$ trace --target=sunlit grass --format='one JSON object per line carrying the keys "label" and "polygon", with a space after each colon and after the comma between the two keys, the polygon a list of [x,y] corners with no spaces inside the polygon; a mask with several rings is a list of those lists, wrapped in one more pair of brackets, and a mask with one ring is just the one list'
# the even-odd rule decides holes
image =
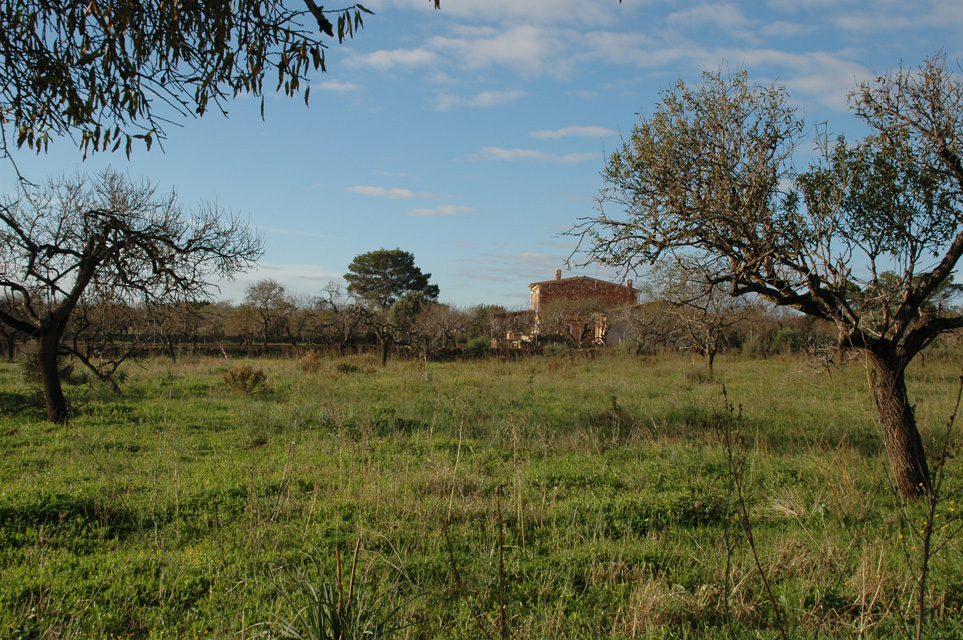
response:
{"label": "sunlit grass", "polygon": [[[248,637],[283,604],[270,578],[312,549],[347,554],[362,539],[361,560],[374,578],[389,567],[404,574],[410,638],[476,638],[480,619],[495,620],[499,585],[505,586],[511,635],[518,638],[699,637],[772,632],[773,617],[743,537],[731,515],[732,495],[720,421],[732,422],[760,552],[794,631],[830,637],[890,637],[910,615],[914,579],[905,559],[918,552],[890,492],[864,366],[857,361],[828,375],[799,358],[756,360],[720,357],[714,381],[703,376],[701,360],[668,354],[657,358],[543,358],[437,363],[391,361],[386,368],[364,355],[321,362],[315,373],[304,373],[297,360],[154,360],[127,367],[123,396],[83,385],[67,388],[75,415],[66,427],[44,423],[40,408],[0,417],[0,637]],[[960,369],[959,359],[931,357],[908,372],[910,389],[925,438],[936,438],[952,410]],[[933,625],[960,623],[963,565],[951,526],[928,593]],[[225,384],[225,374],[245,363],[265,371],[265,383],[249,393]],[[0,366],[0,390],[23,395],[15,365]],[[505,541],[505,575],[497,573],[498,507]],[[463,584],[459,590],[447,549],[450,543]],[[947,504],[940,517],[956,523],[955,506]],[[949,467],[955,487],[961,477],[954,460]]]}

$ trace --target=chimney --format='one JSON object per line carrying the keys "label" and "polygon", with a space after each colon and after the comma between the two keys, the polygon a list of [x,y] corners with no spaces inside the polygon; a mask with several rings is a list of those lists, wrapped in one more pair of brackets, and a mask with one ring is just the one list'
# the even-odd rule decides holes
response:
{"label": "chimney", "polygon": [[629,279],[626,282],[626,287],[630,290],[632,290],[633,286],[633,280]]}
{"label": "chimney", "polygon": [[555,280],[561,280],[561,276],[562,272],[561,269],[557,269],[555,275]]}

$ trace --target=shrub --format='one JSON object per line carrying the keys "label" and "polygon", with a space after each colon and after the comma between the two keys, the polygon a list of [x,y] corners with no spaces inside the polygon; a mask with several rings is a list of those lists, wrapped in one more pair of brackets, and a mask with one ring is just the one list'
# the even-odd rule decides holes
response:
{"label": "shrub", "polygon": [[481,336],[470,339],[466,342],[462,349],[463,357],[470,359],[477,359],[487,357],[491,354],[491,340],[485,336]]}
{"label": "shrub", "polygon": [[227,385],[248,394],[254,393],[262,388],[267,378],[266,374],[260,368],[256,369],[250,365],[241,365],[231,370],[224,376],[224,380]]}
{"label": "shrub", "polygon": [[349,374],[358,373],[364,370],[359,366],[351,362],[344,360],[340,360],[336,365],[336,370],[340,373],[345,374]]}
{"label": "shrub", "polygon": [[[25,383],[38,385],[42,383],[41,365],[39,355],[35,352],[31,351],[23,354],[19,359],[21,375]],[[58,371],[60,379],[64,382],[69,382],[73,381],[73,374],[74,368],[71,363],[62,360],[59,364]]]}
{"label": "shrub", "polygon": [[617,354],[624,357],[635,357],[641,355],[644,346],[635,340],[625,339],[621,341],[614,347],[613,351]]}
{"label": "shrub", "polygon": [[775,334],[772,339],[772,351],[776,353],[787,354],[791,354],[800,351],[806,343],[805,337],[803,333],[791,327],[784,327]]}
{"label": "shrub", "polygon": [[745,357],[752,359],[757,358],[763,358],[767,356],[769,350],[766,344],[760,336],[753,334],[741,343],[741,354]]}
{"label": "shrub", "polygon": [[553,358],[560,358],[569,357],[571,350],[567,345],[558,343],[547,344],[543,349],[543,355]]}
{"label": "shrub", "polygon": [[317,373],[321,365],[321,353],[317,350],[312,350],[305,353],[299,360],[299,365],[302,372],[312,374]]}
{"label": "shrub", "polygon": [[710,371],[701,368],[699,369],[690,369],[685,371],[684,375],[686,380],[690,383],[703,384],[710,383],[713,381],[713,377]]}

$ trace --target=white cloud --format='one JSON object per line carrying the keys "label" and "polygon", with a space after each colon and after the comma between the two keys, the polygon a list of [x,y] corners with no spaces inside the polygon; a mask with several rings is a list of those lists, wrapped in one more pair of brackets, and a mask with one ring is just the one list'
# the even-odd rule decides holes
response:
{"label": "white cloud", "polygon": [[681,27],[688,31],[703,27],[709,27],[715,32],[722,31],[734,36],[743,38],[751,35],[750,29],[751,23],[738,4],[728,3],[713,4],[704,2],[698,5],[670,14],[667,19],[669,25],[675,27]]}
{"label": "white cloud", "polygon": [[582,52],[580,57],[588,61],[601,61],[613,64],[621,64],[626,62],[626,56],[637,51],[653,49],[657,46],[654,40],[640,32],[591,31],[581,37],[582,46],[580,48]]}
{"label": "white cloud", "polygon": [[569,136],[578,136],[598,138],[618,134],[613,130],[596,126],[572,126],[560,129],[552,130],[541,130],[530,132],[530,136],[537,139],[558,139]]}
{"label": "white cloud", "polygon": [[822,11],[828,8],[834,8],[838,7],[842,4],[852,4],[852,0],[769,0],[769,6],[775,9],[792,12],[803,11]]}
{"label": "white cloud", "polygon": [[519,294],[529,294],[526,283],[546,280],[554,277],[554,270],[564,266],[565,255],[534,252],[523,252],[519,253],[495,253],[481,254],[473,258],[466,258],[459,261],[467,265],[454,275],[459,278],[496,282],[517,282]]}
{"label": "white cloud", "polygon": [[408,212],[410,215],[422,217],[442,217],[466,213],[478,213],[478,210],[472,207],[455,205],[446,205],[433,208],[425,208],[413,209]]}
{"label": "white cloud", "polygon": [[447,94],[440,95],[436,104],[435,109],[442,111],[447,111],[456,107],[488,108],[516,102],[527,94],[523,91],[517,90],[495,91],[482,91],[470,97],[464,97]]}
{"label": "white cloud", "polygon": [[334,79],[330,80],[326,80],[314,85],[315,89],[337,93],[347,93],[361,90],[363,88],[359,85],[354,83]]}
{"label": "white cloud", "polygon": [[861,33],[865,35],[887,31],[894,32],[946,27],[948,25],[960,25],[963,20],[963,4],[956,0],[936,0],[928,3],[924,10],[916,3],[879,3],[879,7],[874,6],[874,11],[858,11],[833,18],[833,24],[845,31]]}
{"label": "white cloud", "polygon": [[347,187],[346,190],[362,195],[395,199],[436,199],[450,196],[444,196],[423,192],[415,192],[408,189],[398,188],[387,188],[375,186],[356,185]]}
{"label": "white cloud", "polygon": [[441,56],[467,69],[484,69],[494,66],[507,67],[526,77],[552,75],[563,78],[571,68],[566,56],[574,39],[574,34],[551,28],[528,24],[501,29],[475,28],[456,29],[454,36],[432,38],[428,44],[432,49],[439,51]]}
{"label": "white cloud", "polygon": [[571,153],[562,155],[550,154],[539,150],[525,149],[506,149],[498,147],[486,147],[475,157],[479,159],[500,160],[530,160],[534,161],[567,164],[589,161],[597,161],[601,155],[596,152]]}
{"label": "white cloud", "polygon": [[761,34],[768,38],[778,38],[798,36],[815,32],[821,27],[811,23],[806,24],[786,21],[775,21],[764,25],[761,29]]}
{"label": "white cloud", "polygon": [[769,82],[759,76],[759,71],[780,69],[780,74],[774,84],[786,86],[794,100],[815,102],[837,111],[848,111],[847,96],[857,83],[871,78],[872,74],[865,66],[850,61],[837,54],[826,52],[808,52],[804,54],[789,53],[770,49],[750,49],[746,50],[727,50],[718,52],[721,58],[757,71],[750,80],[756,82]]}
{"label": "white cloud", "polygon": [[357,56],[349,61],[353,65],[373,68],[382,71],[388,71],[398,67],[427,67],[437,63],[437,53],[423,48],[417,49],[405,49],[381,50]]}

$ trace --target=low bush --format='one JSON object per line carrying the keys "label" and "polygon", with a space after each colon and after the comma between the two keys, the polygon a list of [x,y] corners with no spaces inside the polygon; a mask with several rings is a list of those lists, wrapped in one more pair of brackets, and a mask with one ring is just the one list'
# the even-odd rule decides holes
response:
{"label": "low bush", "polygon": [[248,394],[251,394],[262,389],[266,381],[267,377],[263,370],[249,365],[242,365],[232,369],[224,377],[224,382],[230,387]]}
{"label": "low bush", "polygon": [[478,359],[488,357],[491,352],[491,339],[482,336],[468,340],[462,349],[463,356],[468,359]]}
{"label": "low bush", "polygon": [[563,344],[554,343],[546,345],[543,349],[543,355],[553,358],[560,358],[569,357],[571,350],[567,345]]}
{"label": "low bush", "polygon": [[299,360],[299,366],[302,372],[312,374],[318,372],[321,366],[322,359],[319,350],[312,350],[305,353]]}
{"label": "low bush", "polygon": [[[23,354],[19,360],[21,375],[25,383],[38,385],[42,383],[42,373],[40,359],[36,352],[31,351]],[[61,360],[58,366],[58,371],[61,381],[65,382],[69,382],[73,381],[73,376],[74,368],[73,364],[67,361]]]}

